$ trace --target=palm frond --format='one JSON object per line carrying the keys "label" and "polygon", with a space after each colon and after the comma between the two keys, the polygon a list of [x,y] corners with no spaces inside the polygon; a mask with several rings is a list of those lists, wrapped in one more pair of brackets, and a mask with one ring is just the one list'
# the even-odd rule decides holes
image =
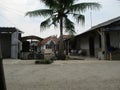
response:
{"label": "palm frond", "polygon": [[51,27],[49,26],[54,25],[56,28],[58,25],[58,21],[59,19],[55,16],[57,15],[53,15],[47,19],[40,24],[41,30],[41,31],[45,29]]}
{"label": "palm frond", "polygon": [[47,19],[40,24],[40,30],[42,31],[47,28],[51,26],[51,17]]}
{"label": "palm frond", "polygon": [[65,31],[69,33],[71,35],[72,35],[76,32],[75,31],[74,23],[71,21],[66,17],[64,20],[64,25]]}
{"label": "palm frond", "polygon": [[101,5],[97,3],[77,3],[79,4],[75,4],[71,6],[69,10],[71,11],[69,12],[84,12],[88,9],[95,9],[93,10],[98,9],[102,8],[101,7]]}
{"label": "palm frond", "polygon": [[75,17],[76,22],[79,23],[83,25],[85,22],[85,16],[81,14],[75,14],[74,12],[73,17],[74,19]]}
{"label": "palm frond", "polygon": [[27,15],[31,17],[42,16],[46,17],[52,15],[53,14],[53,10],[51,9],[39,9],[41,10],[30,11],[26,13],[26,17]]}
{"label": "palm frond", "polygon": [[52,18],[52,23],[50,23],[54,25],[54,27],[58,27],[59,17],[58,19],[57,15],[54,15]]}

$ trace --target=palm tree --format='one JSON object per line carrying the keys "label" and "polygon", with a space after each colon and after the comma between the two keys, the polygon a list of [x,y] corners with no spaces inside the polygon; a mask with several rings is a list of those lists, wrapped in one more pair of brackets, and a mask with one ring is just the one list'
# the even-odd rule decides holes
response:
{"label": "palm tree", "polygon": [[43,30],[51,26],[51,25],[55,25],[53,26],[58,27],[58,23],[59,24],[60,30],[60,37],[59,48],[58,55],[60,58],[58,59],[65,59],[63,58],[64,54],[63,39],[63,29],[64,27],[65,31],[72,35],[75,33],[74,21],[73,23],[69,18],[69,16],[73,16],[73,19],[74,17],[77,23],[81,23],[83,24],[85,20],[85,18],[83,14],[82,13],[86,11],[88,9],[98,9],[102,6],[100,4],[96,3],[79,3],[75,4],[75,0],[41,0],[47,7],[49,9],[41,9],[33,11],[30,11],[25,14],[31,16],[29,17],[34,17],[39,16],[48,17],[47,19],[40,24],[41,30]]}

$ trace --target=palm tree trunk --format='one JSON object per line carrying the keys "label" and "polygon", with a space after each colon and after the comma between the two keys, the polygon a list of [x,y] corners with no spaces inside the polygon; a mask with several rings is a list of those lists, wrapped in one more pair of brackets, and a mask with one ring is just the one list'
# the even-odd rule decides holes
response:
{"label": "palm tree trunk", "polygon": [[64,46],[63,48],[63,25],[62,21],[63,23],[63,18],[61,18],[60,21],[60,42],[59,47],[59,51],[62,55],[64,53],[63,50]]}
{"label": "palm tree trunk", "polygon": [[64,50],[63,35],[63,18],[61,16],[60,21],[60,39],[59,46],[58,59],[64,60],[65,59]]}
{"label": "palm tree trunk", "polygon": [[0,43],[0,90],[7,90],[6,87],[5,81],[4,72],[3,66],[2,59],[1,46],[1,41]]}

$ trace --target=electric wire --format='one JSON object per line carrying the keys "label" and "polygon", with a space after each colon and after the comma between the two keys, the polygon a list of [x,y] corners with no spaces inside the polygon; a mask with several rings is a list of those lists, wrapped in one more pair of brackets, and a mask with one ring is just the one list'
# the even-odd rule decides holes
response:
{"label": "electric wire", "polygon": [[[7,13],[13,13],[14,12],[14,14],[16,14],[23,17],[25,17],[25,12],[18,10],[14,8],[10,8],[10,7],[4,5],[4,7],[1,7],[2,5],[0,6],[0,8],[5,9],[7,11]],[[0,15],[1,17],[3,17],[5,20],[7,20],[8,22],[11,23],[14,27],[18,27],[15,23],[12,22],[10,19],[6,18],[3,15]],[[32,29],[35,30],[38,29],[38,27]],[[26,19],[23,19],[26,22]],[[0,4],[2,4],[0,0]],[[5,2],[4,2],[5,3]],[[7,4],[6,4],[7,5]],[[28,22],[28,21],[27,21]],[[20,26],[19,26],[20,27]]]}

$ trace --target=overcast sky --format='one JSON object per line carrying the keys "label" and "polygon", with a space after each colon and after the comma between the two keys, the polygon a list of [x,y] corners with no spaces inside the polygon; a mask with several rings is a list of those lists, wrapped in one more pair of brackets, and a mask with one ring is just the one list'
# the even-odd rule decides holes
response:
{"label": "overcast sky", "polygon": [[[15,27],[24,32],[23,36],[34,35],[39,36],[43,38],[47,37],[51,35],[58,35],[59,37],[59,29],[53,27],[49,28],[42,32],[40,32],[40,23],[45,19],[41,17],[31,18],[27,17],[29,16],[25,16],[25,13],[28,11],[39,9],[45,8],[44,4],[41,3],[40,0],[0,0],[0,27]],[[102,8],[100,10],[92,11],[91,16],[92,16],[92,26],[96,25],[103,22],[116,17],[120,16],[120,1],[116,0],[76,0],[76,2],[97,2],[101,4],[102,6]],[[84,13],[86,21],[85,20],[85,25],[83,26],[76,24],[75,25],[76,31],[77,33],[75,34],[79,34],[87,30],[91,27],[91,22],[90,13],[91,11],[88,11]]]}

